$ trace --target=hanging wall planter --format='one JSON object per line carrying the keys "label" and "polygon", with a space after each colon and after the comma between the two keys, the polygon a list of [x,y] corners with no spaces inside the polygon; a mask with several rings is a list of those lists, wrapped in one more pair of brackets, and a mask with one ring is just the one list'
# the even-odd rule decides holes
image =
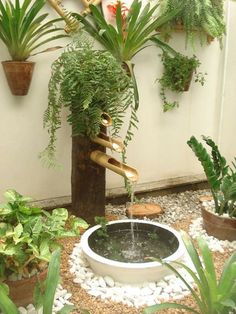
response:
{"label": "hanging wall planter", "polygon": [[34,62],[22,61],[3,61],[2,64],[6,77],[8,84],[13,95],[22,96],[27,95],[30,86],[34,68],[35,64]]}
{"label": "hanging wall planter", "polygon": [[[58,19],[47,21],[47,14],[40,14],[45,4],[45,0],[38,0],[30,1],[26,0],[22,1],[17,0],[9,5],[10,3],[0,0],[0,39],[6,47],[11,57],[12,61],[6,61],[2,62],[3,67],[7,78],[8,83],[13,95],[26,95],[30,84],[34,66],[34,62],[28,62],[27,60],[33,55],[38,54],[34,51],[43,45],[51,41],[68,36],[63,32],[61,34],[61,28],[56,27],[54,23],[58,21]],[[58,46],[53,48],[51,47],[43,51],[50,51],[59,48]],[[51,37],[48,37],[49,33]]]}
{"label": "hanging wall planter", "polygon": [[163,101],[163,112],[167,111],[179,106],[178,102],[176,101],[171,102],[167,100],[166,93],[167,90],[177,93],[182,93],[188,91],[194,74],[194,81],[199,82],[202,86],[205,81],[205,74],[198,72],[197,74],[197,69],[200,65],[200,61],[198,60],[196,56],[189,57],[178,53],[174,54],[176,55],[171,55],[165,52],[162,55],[162,61],[164,68],[163,72],[162,77],[158,80],[161,86],[161,92],[160,94]]}

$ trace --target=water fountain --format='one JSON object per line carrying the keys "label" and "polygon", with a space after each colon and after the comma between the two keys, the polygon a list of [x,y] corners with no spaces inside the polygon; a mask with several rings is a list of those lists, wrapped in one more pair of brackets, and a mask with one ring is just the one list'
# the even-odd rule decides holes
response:
{"label": "water fountain", "polygon": [[[162,264],[156,261],[150,261],[149,256],[160,258],[168,262],[180,261],[185,251],[179,233],[169,226],[150,221],[131,219],[126,219],[109,222],[107,226],[107,231],[108,237],[101,238],[97,232],[101,227],[99,224],[87,230],[83,235],[81,239],[81,246],[84,254],[93,271],[97,274],[103,276],[109,276],[118,282],[127,283],[137,283],[149,281],[159,280],[170,273]],[[134,226],[134,243],[132,239],[131,226],[132,222]]]}

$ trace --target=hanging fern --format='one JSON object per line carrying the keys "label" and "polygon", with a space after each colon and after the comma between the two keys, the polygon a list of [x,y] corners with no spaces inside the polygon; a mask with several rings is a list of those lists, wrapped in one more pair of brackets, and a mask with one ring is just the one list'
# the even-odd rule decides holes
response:
{"label": "hanging fern", "polygon": [[[225,33],[225,27],[223,6],[224,4],[222,0],[185,0],[184,5],[182,9],[172,20],[168,22],[160,28],[164,38],[168,39],[170,36],[172,31],[175,30],[176,26],[183,27],[186,34],[186,44],[190,44],[194,47],[194,39],[199,36],[202,45],[204,41],[208,41],[209,37],[217,38],[221,44],[223,36]],[[160,10],[162,14],[167,14],[171,12],[179,2],[179,0],[160,0],[161,8]]]}
{"label": "hanging fern", "polygon": [[101,115],[104,111],[111,116],[113,123],[112,135],[117,134],[122,125],[126,109],[133,104],[133,89],[130,79],[121,65],[109,52],[100,50],[93,50],[90,42],[82,40],[75,40],[67,49],[53,64],[51,78],[49,84],[49,100],[48,107],[44,115],[44,125],[47,129],[50,137],[48,146],[40,155],[44,162],[51,166],[55,164],[56,136],[56,131],[61,127],[61,111],[62,107],[67,107],[69,111],[67,118],[68,123],[72,126],[72,136],[82,136],[95,137],[100,131],[101,119]]}

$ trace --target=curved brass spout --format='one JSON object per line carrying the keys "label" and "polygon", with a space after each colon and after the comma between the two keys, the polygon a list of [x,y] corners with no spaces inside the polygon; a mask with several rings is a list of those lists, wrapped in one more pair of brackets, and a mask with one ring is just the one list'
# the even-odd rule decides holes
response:
{"label": "curved brass spout", "polygon": [[91,153],[90,158],[93,161],[101,166],[102,166],[109,169],[126,178],[129,180],[134,182],[138,180],[138,173],[136,169],[131,167],[116,160],[115,158],[97,150]]}
{"label": "curved brass spout", "polygon": [[96,137],[90,139],[94,142],[99,144],[103,146],[111,149],[115,151],[120,153],[121,152],[124,150],[124,146],[123,142],[117,139],[113,138],[112,138],[108,136],[104,133],[100,132]]}
{"label": "curved brass spout", "polygon": [[67,33],[74,32],[79,28],[79,23],[76,19],[72,17],[71,13],[66,10],[61,3],[63,1],[55,0],[47,0],[57,13],[64,19],[66,23],[66,27],[65,30]]}
{"label": "curved brass spout", "polygon": [[110,115],[105,112],[104,111],[101,115],[101,124],[106,127],[111,126],[112,124],[112,120],[110,116]]}

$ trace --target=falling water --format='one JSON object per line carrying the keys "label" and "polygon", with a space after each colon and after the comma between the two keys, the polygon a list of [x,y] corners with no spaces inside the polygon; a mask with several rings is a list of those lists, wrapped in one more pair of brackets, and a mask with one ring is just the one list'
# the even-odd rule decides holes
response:
{"label": "falling water", "polygon": [[[130,189],[130,200],[131,202],[130,207],[131,205],[131,208],[134,203],[134,182],[133,182],[129,180],[127,183],[129,185]],[[131,228],[132,242],[132,247],[133,247],[135,242],[134,233],[134,223],[132,220],[131,224]],[[130,218],[133,219],[133,214],[131,209],[130,214]]]}

